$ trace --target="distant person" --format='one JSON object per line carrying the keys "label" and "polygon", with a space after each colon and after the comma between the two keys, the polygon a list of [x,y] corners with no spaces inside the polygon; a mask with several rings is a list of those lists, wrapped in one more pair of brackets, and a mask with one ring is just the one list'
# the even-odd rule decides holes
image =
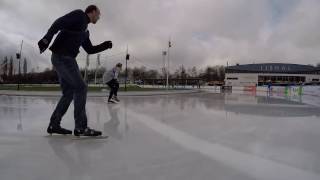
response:
{"label": "distant person", "polygon": [[105,72],[103,76],[103,79],[104,83],[108,85],[110,89],[108,100],[108,103],[113,103],[120,102],[120,100],[118,98],[117,93],[119,89],[119,84],[118,79],[119,73],[120,73],[122,69],[122,65],[121,63],[117,63],[115,67],[110,70]]}
{"label": "distant person", "polygon": [[80,46],[89,54],[94,54],[112,48],[112,41],[106,41],[96,46],[93,46],[89,37],[89,32],[87,29],[89,23],[96,24],[100,17],[100,11],[98,7],[94,5],[91,5],[86,8],[85,12],[81,10],[75,10],[57,19],[49,29],[47,33],[38,43],[40,53],[43,53],[48,47],[54,35],[58,33],[50,49],[52,52],[51,61],[58,75],[61,88],[63,94],[50,119],[50,123],[47,129],[48,134],[72,134],[72,131],[65,129],[60,126],[61,120],[68,108],[72,100],[74,101],[74,115],[75,123],[74,136],[99,136],[103,134],[99,131],[95,130],[88,127],[87,122],[86,109],[87,85],[83,79],[75,58],[78,55]]}
{"label": "distant person", "polygon": [[271,92],[272,90],[272,83],[269,79],[267,86],[268,84],[268,91]]}

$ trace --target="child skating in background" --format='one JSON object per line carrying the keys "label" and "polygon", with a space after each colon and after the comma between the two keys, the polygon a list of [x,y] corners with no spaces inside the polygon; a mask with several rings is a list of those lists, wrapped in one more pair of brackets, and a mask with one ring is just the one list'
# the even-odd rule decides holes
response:
{"label": "child skating in background", "polygon": [[108,103],[113,103],[120,102],[120,101],[117,96],[117,94],[119,87],[118,77],[120,72],[121,72],[122,68],[122,64],[121,63],[117,63],[115,67],[110,70],[105,72],[103,76],[103,79],[104,83],[108,85],[110,89],[108,100]]}

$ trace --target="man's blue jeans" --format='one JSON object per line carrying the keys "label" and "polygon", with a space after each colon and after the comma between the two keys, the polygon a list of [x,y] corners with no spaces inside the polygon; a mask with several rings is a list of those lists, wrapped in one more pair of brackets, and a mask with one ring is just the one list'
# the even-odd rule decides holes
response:
{"label": "man's blue jeans", "polygon": [[50,119],[50,125],[55,126],[60,126],[61,120],[68,108],[72,100],[74,100],[74,109],[75,129],[83,129],[87,127],[87,119],[85,105],[86,107],[87,89],[87,85],[83,79],[76,61],[75,58],[70,57],[56,54],[52,54],[51,60],[54,67],[58,75],[60,84],[62,91],[62,96],[59,101]]}

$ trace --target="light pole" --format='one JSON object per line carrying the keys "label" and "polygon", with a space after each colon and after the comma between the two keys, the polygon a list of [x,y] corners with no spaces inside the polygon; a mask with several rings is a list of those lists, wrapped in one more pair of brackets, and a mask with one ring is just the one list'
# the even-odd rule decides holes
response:
{"label": "light pole", "polygon": [[98,68],[100,65],[100,54],[97,55],[97,60],[95,74],[95,84],[97,84],[97,72]]}
{"label": "light pole", "polygon": [[169,80],[170,66],[169,67],[170,63],[170,56],[169,58],[170,53],[168,52],[170,52],[171,44],[171,38],[169,38],[168,46],[167,55],[167,62],[168,60],[167,65],[167,91],[169,87]]}
{"label": "light pole", "polygon": [[128,74],[127,63],[130,58],[130,54],[128,52],[128,48],[127,46],[126,58],[126,62],[125,77],[125,91],[127,91],[127,80]]}
{"label": "light pole", "polygon": [[22,53],[23,39],[21,43],[20,52],[18,53],[16,53],[16,58],[17,58],[19,62],[18,73],[18,83],[17,90],[20,90],[20,80],[21,76],[20,78],[21,72],[21,65],[20,61],[21,59]]}
{"label": "light pole", "polygon": [[[167,53],[168,52],[164,51],[162,52],[163,60],[163,76],[165,77],[166,76],[167,77],[166,69],[166,65],[165,60]],[[168,83],[168,78],[165,79],[167,79],[166,86]]]}

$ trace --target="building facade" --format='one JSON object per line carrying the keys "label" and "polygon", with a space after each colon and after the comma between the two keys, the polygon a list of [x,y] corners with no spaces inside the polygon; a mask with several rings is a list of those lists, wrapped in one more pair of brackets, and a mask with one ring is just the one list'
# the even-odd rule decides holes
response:
{"label": "building facade", "polygon": [[313,66],[307,65],[292,64],[276,63],[265,63],[263,64],[248,64],[242,65],[230,66],[226,68],[225,83],[226,86],[249,86],[266,85],[271,83],[274,85],[300,84],[315,84],[320,83],[320,69]]}

